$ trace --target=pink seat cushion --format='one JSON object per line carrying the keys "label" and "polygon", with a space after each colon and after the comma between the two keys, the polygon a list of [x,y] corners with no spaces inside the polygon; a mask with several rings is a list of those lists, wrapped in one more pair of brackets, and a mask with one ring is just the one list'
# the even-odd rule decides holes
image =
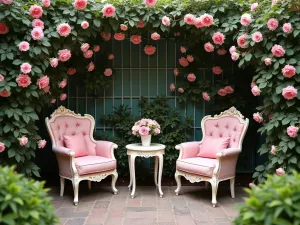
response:
{"label": "pink seat cushion", "polygon": [[230,140],[230,137],[216,138],[209,136],[205,136],[204,140],[203,141],[199,152],[197,155],[198,157],[211,158],[216,158],[216,153],[217,153],[227,148],[229,144]]}
{"label": "pink seat cushion", "polygon": [[177,160],[176,165],[177,170],[179,170],[190,173],[208,177],[212,177],[214,169],[216,165],[217,160],[215,159],[206,158],[194,157],[195,158],[191,158],[181,159]]}
{"label": "pink seat cushion", "polygon": [[75,165],[79,174],[79,175],[83,175],[97,173],[111,170],[116,169],[116,161],[115,159],[107,158],[99,156],[83,156],[85,157],[80,157],[75,159]]}
{"label": "pink seat cushion", "polygon": [[63,135],[64,142],[66,147],[73,150],[75,153],[75,157],[80,157],[89,155],[88,154],[88,153],[84,137],[82,133],[80,133],[73,135],[69,136],[67,135]]}

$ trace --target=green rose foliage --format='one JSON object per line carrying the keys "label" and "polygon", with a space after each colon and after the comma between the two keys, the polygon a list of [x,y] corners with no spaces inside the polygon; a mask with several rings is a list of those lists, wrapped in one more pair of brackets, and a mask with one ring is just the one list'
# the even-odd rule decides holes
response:
{"label": "green rose foliage", "polygon": [[55,210],[51,202],[51,198],[47,194],[48,189],[44,189],[44,183],[25,178],[23,175],[18,174],[14,171],[15,167],[0,167],[0,224],[5,225],[54,225],[58,223],[58,219],[55,215]]}
{"label": "green rose foliage", "polygon": [[[239,47],[238,51],[240,54],[239,66],[243,67],[250,65],[257,69],[253,80],[260,90],[263,97],[263,105],[257,108],[260,112],[264,119],[263,126],[259,129],[259,133],[266,134],[266,143],[257,151],[261,154],[268,154],[268,159],[265,164],[257,167],[254,176],[260,182],[265,181],[267,174],[274,173],[277,168],[283,168],[289,173],[293,170],[300,171],[300,135],[293,137],[288,136],[287,131],[287,127],[292,126],[299,126],[300,116],[300,106],[299,102],[300,96],[300,47],[299,43],[300,33],[300,13],[295,6],[299,5],[299,1],[278,1],[272,8],[267,1],[259,2],[259,6],[255,12],[251,12],[252,18],[252,23],[247,27],[242,27],[236,37],[244,33],[248,34],[246,43],[249,47],[244,49]],[[292,86],[298,90],[298,95],[294,98],[290,100],[285,99],[282,94],[282,89],[288,86]],[[275,57],[272,53],[272,48],[275,44],[284,47],[285,53],[282,57]],[[282,70],[287,65],[292,65],[295,69],[295,75],[289,78],[284,76]],[[267,22],[272,18],[279,20],[278,26],[274,31],[268,29]],[[256,32],[261,32],[263,36],[263,40],[258,43],[254,42],[251,36]],[[284,32],[283,25],[290,22],[292,29],[290,33]],[[265,62],[266,57],[271,59],[271,64],[266,66]],[[272,146],[276,147],[276,154],[271,153]]]}
{"label": "green rose foliage", "polygon": [[295,172],[290,175],[281,176],[275,175],[272,176],[268,175],[268,180],[264,183],[247,190],[246,191],[251,195],[245,199],[245,205],[240,207],[240,213],[238,217],[234,220],[234,224],[239,225],[293,225],[300,224],[300,188],[299,190],[300,182],[300,174]]}
{"label": "green rose foliage", "polygon": [[[204,52],[203,43],[212,42],[213,33],[220,32],[225,35],[225,42],[221,45],[214,44],[215,50],[222,49],[228,49],[241,33],[246,33],[250,35],[256,31],[260,31],[263,35],[264,40],[257,44],[247,37],[247,49],[238,49],[241,55],[239,63],[241,67],[250,65],[257,69],[254,80],[261,90],[264,97],[264,104],[259,109],[265,115],[273,114],[270,121],[266,119],[261,131],[267,134],[266,144],[259,150],[262,154],[268,152],[272,144],[278,146],[279,151],[276,156],[271,156],[265,165],[259,167],[255,175],[261,183],[266,177],[266,173],[273,173],[277,167],[285,167],[288,173],[293,169],[300,170],[298,161],[300,144],[299,137],[295,138],[288,137],[285,132],[287,125],[298,125],[300,108],[297,103],[299,96],[292,100],[286,101],[281,95],[280,88],[292,85],[299,90],[299,74],[300,66],[299,52],[300,47],[298,42],[300,34],[298,5],[297,0],[287,1],[278,1],[276,5],[272,6],[270,0],[259,1],[259,6],[255,12],[249,12],[250,3],[242,0],[208,0],[202,1],[186,0],[180,1],[160,0],[155,7],[148,8],[139,0],[113,0],[108,2],[116,6],[116,14],[112,17],[104,17],[102,11],[104,5],[102,1],[88,1],[87,7],[83,10],[75,10],[71,0],[57,0],[52,2],[50,8],[43,7],[43,14],[40,19],[44,22],[44,37],[41,41],[33,40],[31,35],[33,18],[29,15],[29,7],[35,4],[42,5],[39,1],[14,0],[10,5],[0,4],[0,23],[5,24],[9,28],[8,33],[0,35],[0,74],[4,76],[4,81],[0,81],[0,92],[10,92],[10,97],[0,97],[1,104],[0,113],[0,142],[5,144],[5,151],[0,154],[0,163],[9,165],[17,164],[16,170],[29,175],[39,175],[38,168],[32,161],[35,156],[36,142],[42,138],[38,134],[38,129],[35,123],[42,108],[49,105],[51,100],[60,96],[65,90],[58,84],[69,76],[67,72],[70,68],[76,68],[75,76],[81,76],[87,89],[93,91],[109,87],[112,79],[103,75],[106,68],[112,68],[112,61],[108,60],[107,43],[100,32],[113,33],[122,32],[119,25],[124,24],[128,26],[128,30],[123,33],[129,38],[130,33],[144,36],[149,33],[158,32],[164,37],[173,37],[174,32],[182,34],[175,39],[188,50],[187,54],[193,54],[195,59],[188,67],[180,68],[184,78],[175,88],[181,87],[185,90],[183,94],[178,93],[178,101],[184,103],[187,99],[198,103],[202,97],[202,92],[207,92],[212,99],[216,95],[216,103],[220,110],[236,103],[238,97],[234,94],[229,94],[223,98],[216,94],[219,89],[229,85],[234,86],[226,77],[215,82],[197,80],[192,83],[187,82],[186,76],[190,73],[197,74],[197,67],[205,67],[205,57],[211,57],[211,53]],[[214,24],[208,27],[197,28],[184,22],[184,15],[189,13],[194,14],[197,18],[206,13],[214,17]],[[93,71],[88,72],[92,58],[84,58],[80,48],[83,43],[89,43],[92,49],[94,45],[100,45],[100,52],[93,54],[101,58],[101,65],[96,65]],[[20,65],[25,62],[32,64],[32,69],[30,73],[31,83],[28,87],[18,87],[16,80],[20,73]],[[284,57],[272,59],[272,65],[265,67],[264,58],[271,56],[270,50],[274,44],[282,45],[286,50]],[[57,67],[50,66],[50,59],[58,56],[58,52],[63,49],[70,49],[73,58],[65,62],[59,62]],[[281,75],[281,70],[286,63],[295,66],[298,74],[289,80]],[[47,74],[50,79],[50,93],[36,85],[38,79]],[[68,23],[72,29],[70,35],[63,37],[58,34],[57,26],[63,23]],[[252,22],[247,28],[240,25],[240,16],[247,11],[252,15]],[[274,31],[267,30],[266,23],[272,16],[280,21],[279,27]],[[26,52],[19,51],[18,45],[22,41],[30,42],[30,49]],[[281,28],[284,23],[291,23],[293,27],[293,32],[289,34],[283,32]],[[20,146],[18,138],[25,136],[30,140],[25,146]],[[170,26],[163,25],[161,19],[167,15],[170,19]],[[87,29],[80,28],[83,21],[90,22]],[[137,28],[140,20],[144,22],[145,28]],[[281,120],[279,118],[290,118],[289,122]],[[151,45],[155,45],[155,41],[151,41]]]}

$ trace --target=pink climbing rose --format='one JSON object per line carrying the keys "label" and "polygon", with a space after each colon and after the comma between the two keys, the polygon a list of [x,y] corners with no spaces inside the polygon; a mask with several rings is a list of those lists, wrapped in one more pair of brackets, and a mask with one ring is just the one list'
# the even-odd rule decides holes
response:
{"label": "pink climbing rose", "polygon": [[265,65],[271,65],[272,59],[270,58],[266,58],[264,59]]}
{"label": "pink climbing rose", "polygon": [[193,62],[194,61],[194,57],[191,55],[187,55],[187,61],[189,62]]}
{"label": "pink climbing rose", "polygon": [[156,48],[154,46],[150,45],[146,45],[144,48],[144,50],[145,54],[149,55],[153,55],[156,51]]}
{"label": "pink climbing rose", "polygon": [[190,73],[189,75],[188,73],[187,80],[190,82],[194,82],[196,79],[196,77],[194,73]]}
{"label": "pink climbing rose", "polygon": [[2,142],[0,142],[0,153],[4,151],[5,149],[5,144]]}
{"label": "pink climbing rose", "polygon": [[137,25],[138,28],[144,28],[145,26],[144,22],[141,20],[140,20]]}
{"label": "pink climbing rose", "polygon": [[20,146],[23,146],[27,144],[28,142],[28,138],[25,136],[20,137],[22,138],[18,138]]}
{"label": "pink climbing rose", "polygon": [[76,73],[76,69],[74,68],[69,68],[67,72],[68,75],[74,75]]}
{"label": "pink climbing rose", "polygon": [[203,27],[202,21],[200,17],[199,17],[195,19],[195,23],[194,24],[196,28],[200,28]]}
{"label": "pink climbing rose", "polygon": [[160,35],[156,32],[151,34],[151,39],[156,41],[160,39]]}
{"label": "pink climbing rose", "polygon": [[140,35],[132,35],[130,39],[130,41],[134,44],[139,44],[143,41],[142,40]]}
{"label": "pink climbing rose", "polygon": [[263,119],[261,115],[259,114],[261,113],[254,113],[253,116],[253,118],[256,122],[261,123],[263,122]]}
{"label": "pink climbing rose", "polygon": [[30,15],[34,18],[38,19],[38,18],[42,17],[43,11],[42,7],[41,7],[37,5],[32,5],[29,10]]}
{"label": "pink climbing rose", "polygon": [[286,65],[282,70],[282,72],[284,76],[285,77],[290,78],[294,76],[295,76],[296,72],[296,71],[295,67],[290,65]]}
{"label": "pink climbing rose", "polygon": [[230,94],[234,92],[234,90],[231,86],[227,86],[224,88],[227,94]]}
{"label": "pink climbing rose", "polygon": [[218,55],[224,55],[228,52],[224,49],[218,49],[217,52]]}
{"label": "pink climbing rose", "polygon": [[296,97],[297,95],[297,89],[292,86],[287,86],[287,87],[282,89],[282,94],[285,99],[290,100]]}
{"label": "pink climbing rose", "polygon": [[236,52],[236,47],[235,46],[231,46],[229,50],[230,54],[234,54],[232,53]]}
{"label": "pink climbing rose", "polygon": [[196,17],[192,14],[186,14],[184,17],[184,21],[185,23],[190,25],[194,25]]}
{"label": "pink climbing rose", "polygon": [[251,4],[250,10],[252,11],[256,11],[258,6],[258,5],[257,1],[256,3]]}
{"label": "pink climbing rose", "polygon": [[277,19],[273,18],[272,18],[268,20],[267,25],[268,29],[272,31],[276,30],[279,24],[279,21]]}
{"label": "pink climbing rose", "polygon": [[4,81],[4,77],[1,73],[0,76],[0,82]]}
{"label": "pink climbing rose", "polygon": [[186,58],[182,57],[179,59],[179,64],[183,67],[187,67],[189,64],[188,60]]}
{"label": "pink climbing rose", "polygon": [[87,43],[85,43],[81,45],[81,48],[80,48],[83,53],[85,53],[90,47],[91,46]]}
{"label": "pink climbing rose", "polygon": [[243,34],[239,36],[237,40],[237,43],[239,47],[243,48],[247,48],[249,46],[246,44],[247,40],[247,34]]}
{"label": "pink climbing rose", "polygon": [[150,129],[150,128],[145,126],[141,126],[139,129],[139,135],[144,136],[149,135]]}
{"label": "pink climbing rose", "polygon": [[144,2],[148,7],[152,7],[156,5],[157,1],[158,0],[144,0]]}
{"label": "pink climbing rose", "polygon": [[44,22],[42,20],[38,19],[34,19],[32,22],[32,26],[34,27],[38,27],[42,29],[44,29]]}
{"label": "pink climbing rose", "polygon": [[24,51],[25,52],[29,50],[30,46],[30,44],[28,42],[24,41],[23,41],[19,43],[19,47],[18,45],[20,51]]}
{"label": "pink climbing rose", "polygon": [[65,77],[59,84],[60,89],[61,88],[65,88],[67,84],[67,80]]}
{"label": "pink climbing rose", "polygon": [[276,45],[273,46],[271,50],[273,55],[276,57],[281,57],[285,55],[285,49],[281,46],[276,44]]}
{"label": "pink climbing rose", "polygon": [[51,67],[56,68],[58,65],[59,60],[56,58],[52,58],[51,57],[50,62]]}
{"label": "pink climbing rose", "polygon": [[6,34],[10,31],[9,30],[8,26],[4,23],[1,23],[0,21],[0,34]]}
{"label": "pink climbing rose", "polygon": [[214,17],[210,15],[205,13],[205,14],[200,16],[200,19],[203,26],[208,27],[212,25],[214,20],[213,18]]}
{"label": "pink climbing rose", "polygon": [[186,48],[183,46],[180,47],[180,52],[182,53],[186,53],[187,49],[186,51]]}
{"label": "pink climbing rose", "polygon": [[102,38],[106,41],[110,40],[111,36],[111,33],[102,32],[100,33]]}
{"label": "pink climbing rose", "polygon": [[217,32],[213,34],[212,39],[215,44],[222,45],[224,42],[225,38],[224,34],[221,33],[221,32]]}
{"label": "pink climbing rose", "polygon": [[0,0],[0,4],[1,3],[8,5],[12,4],[13,0]]}
{"label": "pink climbing rose", "polygon": [[217,75],[221,74],[223,71],[219,66],[216,66],[212,68],[212,72]]}
{"label": "pink climbing rose", "polygon": [[184,93],[184,89],[182,88],[178,88],[178,92],[180,93]]}
{"label": "pink climbing rose", "polygon": [[175,87],[174,83],[171,83],[170,86],[170,91],[174,92],[176,87]]}
{"label": "pink climbing rose", "polygon": [[31,32],[31,35],[34,40],[40,40],[44,38],[44,34],[43,30],[39,27],[35,27]]}
{"label": "pink climbing rose", "polygon": [[91,50],[89,50],[85,52],[84,55],[85,58],[91,58],[93,55],[93,51]]}
{"label": "pink climbing rose", "polygon": [[22,88],[28,87],[31,83],[31,78],[26,74],[21,74],[16,78],[16,82],[17,82],[19,87],[24,87]]}
{"label": "pink climbing rose", "polygon": [[256,85],[252,87],[251,91],[254,96],[259,96],[261,91],[258,87],[257,85]]}
{"label": "pink climbing rose", "polygon": [[261,42],[263,40],[263,36],[261,32],[256,32],[252,34],[252,40],[257,43]]}
{"label": "pink climbing rose", "polygon": [[115,33],[114,35],[114,39],[120,41],[124,40],[125,38],[125,34],[123,33]]}
{"label": "pink climbing rose", "polygon": [[162,19],[162,23],[163,25],[168,27],[169,25],[170,27],[170,18],[166,16],[165,15]]}
{"label": "pink climbing rose", "polygon": [[88,65],[87,70],[88,68],[88,72],[90,72],[94,70],[95,66],[93,62],[90,62]]}
{"label": "pink climbing rose", "polygon": [[62,49],[64,50],[60,50],[58,53],[59,57],[59,60],[63,62],[67,61],[71,58],[71,54],[70,50],[66,49]]}
{"label": "pink climbing rose", "polygon": [[276,155],[277,150],[276,146],[272,145],[271,150],[272,151],[270,151],[272,155]]}
{"label": "pink climbing rose", "polygon": [[64,101],[67,97],[67,94],[66,93],[62,93],[60,96],[60,101]]}
{"label": "pink climbing rose", "polygon": [[108,57],[109,60],[113,60],[115,56],[113,55],[115,54],[109,54]]}
{"label": "pink climbing rose", "polygon": [[115,14],[115,7],[111,4],[107,4],[103,6],[102,12],[104,17],[113,17]]}
{"label": "pink climbing rose", "polygon": [[86,21],[82,21],[81,25],[82,29],[87,29],[89,27],[89,23]]}
{"label": "pink climbing rose", "polygon": [[227,91],[224,89],[219,89],[218,91],[218,95],[222,96],[226,96],[227,95]]}
{"label": "pink climbing rose", "polygon": [[75,0],[74,3],[74,5],[75,9],[80,10],[84,10],[86,8],[87,4],[87,0]]}
{"label": "pink climbing rose", "polygon": [[46,75],[44,75],[44,76],[38,79],[37,82],[37,86],[40,88],[38,89],[42,89],[48,86],[50,81],[48,76]]}
{"label": "pink climbing rose", "polygon": [[178,76],[179,75],[179,71],[176,67],[174,70],[175,71],[173,71],[175,76]]}
{"label": "pink climbing rose", "polygon": [[42,3],[44,7],[48,8],[51,4],[51,0],[42,0]]}
{"label": "pink climbing rose", "polygon": [[285,23],[282,28],[285,33],[291,33],[293,30],[291,23]]}
{"label": "pink climbing rose", "polygon": [[208,42],[204,44],[204,48],[206,52],[213,52],[214,50],[214,46],[209,42]]}
{"label": "pink climbing rose", "polygon": [[94,53],[95,52],[99,52],[100,50],[100,46],[99,45],[95,45],[93,48]]}
{"label": "pink climbing rose", "polygon": [[12,93],[6,90],[4,90],[0,92],[0,96],[3,97],[9,97],[11,94]]}
{"label": "pink climbing rose", "polygon": [[236,52],[235,52],[231,54],[231,57],[233,61],[237,61],[238,60],[240,55]]}
{"label": "pink climbing rose", "polygon": [[210,97],[207,92],[202,92],[202,96],[205,101],[210,101]]}
{"label": "pink climbing rose", "polygon": [[282,176],[286,173],[285,172],[283,168],[280,168],[276,169],[276,174],[280,176]]}
{"label": "pink climbing rose", "polygon": [[247,13],[246,13],[242,15],[240,21],[240,23],[244,26],[249,26],[252,21],[251,15]]}
{"label": "pink climbing rose", "polygon": [[287,132],[288,136],[293,137],[291,138],[295,138],[297,136],[299,128],[294,126],[290,126],[287,128]]}
{"label": "pink climbing rose", "polygon": [[55,104],[56,103],[56,99],[52,99],[50,103]]}
{"label": "pink climbing rose", "polygon": [[256,186],[254,183],[249,183],[249,188],[252,189]]}
{"label": "pink climbing rose", "polygon": [[26,74],[30,73],[32,68],[31,64],[27,63],[22,63],[20,67],[20,68],[22,72],[22,73]]}
{"label": "pink climbing rose", "polygon": [[126,26],[128,25],[122,24],[121,23],[120,28],[122,31],[127,31],[128,27]]}
{"label": "pink climbing rose", "polygon": [[58,32],[60,36],[67,37],[71,32],[71,28],[69,24],[67,23],[63,23],[59,25],[58,24],[57,31]]}
{"label": "pink climbing rose", "polygon": [[110,68],[106,68],[104,72],[104,75],[107,76],[111,76],[112,74],[112,69]]}
{"label": "pink climbing rose", "polygon": [[45,147],[47,142],[45,141],[47,140],[39,140],[38,143],[38,148],[42,149],[43,148]]}

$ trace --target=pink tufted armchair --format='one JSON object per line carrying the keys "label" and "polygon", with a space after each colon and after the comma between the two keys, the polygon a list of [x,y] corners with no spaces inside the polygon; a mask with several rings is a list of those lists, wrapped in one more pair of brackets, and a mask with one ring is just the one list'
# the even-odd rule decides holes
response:
{"label": "pink tufted armchair", "polygon": [[[200,142],[189,142],[178,145],[174,148],[181,151],[179,157],[176,163],[176,170],[175,177],[177,184],[176,195],[179,194],[181,187],[181,177],[183,176],[192,183],[204,181],[207,188],[209,182],[212,187],[212,204],[214,208],[217,203],[216,197],[217,195],[219,181],[230,180],[231,198],[235,197],[234,187],[235,181],[235,172],[238,156],[241,151],[243,140],[249,124],[249,120],[244,118],[239,111],[238,111],[233,107],[217,115],[204,117],[201,123],[203,138]],[[217,146],[221,146],[219,151]]]}
{"label": "pink tufted armchair", "polygon": [[[112,174],[112,189],[115,195],[118,191],[115,186],[118,175],[116,168],[116,160],[114,156],[114,151],[118,146],[112,142],[104,141],[95,141],[93,137],[93,132],[95,124],[94,118],[90,115],[85,114],[84,116],[77,114],[70,110],[62,106],[60,106],[50,117],[45,119],[47,128],[51,138],[52,144],[52,148],[56,155],[58,163],[61,189],[60,190],[60,195],[63,196],[64,192],[65,179],[68,179],[72,181],[74,192],[74,204],[78,205],[78,200],[79,182],[83,180],[88,180],[88,187],[91,188],[91,181],[95,181],[99,182],[103,179]],[[83,153],[74,151],[79,145],[84,146]],[[70,138],[69,143],[75,147],[72,149],[66,147],[67,139],[65,138]],[[82,140],[79,144],[78,139]]]}

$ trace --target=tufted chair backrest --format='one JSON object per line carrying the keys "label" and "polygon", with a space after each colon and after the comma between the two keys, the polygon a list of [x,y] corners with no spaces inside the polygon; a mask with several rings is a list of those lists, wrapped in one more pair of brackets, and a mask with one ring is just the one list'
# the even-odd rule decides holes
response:
{"label": "tufted chair backrest", "polygon": [[46,118],[46,122],[47,126],[52,142],[53,146],[61,146],[65,147],[64,141],[63,139],[63,135],[67,135],[71,136],[80,133],[82,133],[85,139],[86,144],[89,155],[96,155],[96,149],[95,151],[96,144],[93,142],[92,137],[95,124],[93,116],[87,115],[82,116],[71,111],[61,106],[51,115],[51,119]]}
{"label": "tufted chair backrest", "polygon": [[242,148],[242,142],[249,124],[249,120],[244,118],[239,111],[238,111],[233,107],[223,112],[219,115],[211,116],[207,116],[203,118],[202,123],[203,136],[221,137],[230,137],[230,140],[228,148]]}

